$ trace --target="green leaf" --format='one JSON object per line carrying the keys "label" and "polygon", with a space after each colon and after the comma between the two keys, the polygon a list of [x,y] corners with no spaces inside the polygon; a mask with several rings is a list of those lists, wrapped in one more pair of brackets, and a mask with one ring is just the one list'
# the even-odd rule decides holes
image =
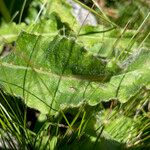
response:
{"label": "green leaf", "polygon": [[[0,72],[0,76],[1,84],[8,90],[24,98],[27,103],[30,107],[34,107],[43,112],[47,112],[54,101],[53,107],[56,109],[61,105],[77,105],[85,101],[89,103],[94,104],[99,103],[99,92],[105,93],[105,89],[96,90],[100,85],[95,83],[91,83],[87,80],[83,80],[85,77],[81,74],[86,75],[93,76],[93,71],[91,74],[90,72],[96,63],[95,70],[95,76],[98,76],[97,70],[100,74],[99,67],[105,68],[102,66],[98,66],[102,63],[100,60],[94,59],[92,55],[87,53],[83,55],[82,52],[85,53],[81,47],[72,40],[62,37],[57,38],[58,42],[58,49],[54,48],[53,42],[55,44],[55,39],[50,43],[50,38],[48,38],[32,35],[26,33],[22,33],[19,37],[17,41],[17,46],[15,51],[8,56],[3,58],[1,63]],[[80,62],[78,67],[75,73],[81,75],[81,77],[73,76],[74,67],[72,65],[68,65],[66,69],[66,75],[62,74],[64,60],[63,61],[63,57],[68,59],[68,51],[72,43],[74,46],[74,50],[71,58],[69,63],[72,64],[78,61],[78,56]],[[55,52],[59,57],[59,53],[56,53],[59,49],[66,54],[60,58],[59,63],[54,61],[53,56]],[[85,61],[89,61],[88,65],[84,64]],[[49,52],[53,54],[48,54],[50,47],[52,50]],[[81,71],[82,67],[85,67],[85,70]],[[10,78],[9,74],[10,70],[12,78]],[[110,97],[111,93],[105,95]],[[102,76],[104,79],[107,74],[106,70],[106,75]],[[81,51],[81,56],[77,54]],[[62,46],[63,42],[66,47]],[[23,95],[25,90],[26,96]],[[62,39],[60,42],[58,39]],[[23,86],[25,81],[25,87]],[[32,54],[32,58],[30,58]]]}
{"label": "green leaf", "polygon": [[[73,38],[68,38],[61,36],[56,36],[53,40],[53,37],[47,37],[37,36],[33,34],[22,32],[18,38],[16,50],[9,55],[1,60],[0,75],[0,81],[3,86],[8,90],[24,98],[28,106],[35,108],[39,110],[44,113],[48,113],[52,106],[54,110],[58,110],[60,107],[70,105],[79,105],[84,102],[88,103],[90,105],[95,105],[102,101],[107,101],[111,99],[118,98],[121,102],[125,102],[139,90],[144,86],[149,86],[150,80],[149,81],[150,70],[141,70],[143,69],[127,72],[125,75],[120,72],[120,75],[114,75],[119,73],[112,68],[108,67],[107,59],[98,58],[79,44],[77,44]],[[90,81],[100,81],[98,82],[92,82]],[[108,83],[101,83],[106,81]],[[11,71],[11,77],[9,76]],[[125,78],[122,80],[123,76]],[[119,85],[120,87],[118,91]]]}
{"label": "green leaf", "polygon": [[79,28],[79,26],[77,22],[75,17],[73,16],[72,11],[72,7],[68,4],[66,0],[54,0],[56,1],[51,0],[49,4],[47,15],[49,15],[54,12],[58,14],[60,17],[62,21],[62,22],[66,22],[67,23],[71,26],[73,30],[75,30]]}

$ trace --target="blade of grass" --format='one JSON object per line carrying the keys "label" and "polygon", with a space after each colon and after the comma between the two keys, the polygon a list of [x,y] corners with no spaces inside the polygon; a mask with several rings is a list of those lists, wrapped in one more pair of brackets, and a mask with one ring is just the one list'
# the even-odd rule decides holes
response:
{"label": "blade of grass", "polygon": [[22,15],[23,15],[23,11],[24,11],[27,0],[24,0],[20,13],[19,20],[19,25],[21,23]]}

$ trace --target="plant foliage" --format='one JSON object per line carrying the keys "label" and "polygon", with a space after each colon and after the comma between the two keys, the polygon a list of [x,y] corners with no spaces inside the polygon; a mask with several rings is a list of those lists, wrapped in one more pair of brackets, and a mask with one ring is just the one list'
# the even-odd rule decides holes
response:
{"label": "plant foliage", "polygon": [[1,46],[0,61],[0,127],[1,134],[0,141],[4,148],[21,149],[96,149],[145,149],[150,147],[149,142],[149,128],[150,120],[149,116],[150,80],[150,51],[148,43],[149,39],[149,33],[143,31],[142,29],[149,17],[149,13],[145,18],[141,26],[137,29],[130,30],[118,27],[113,23],[110,24],[110,20],[103,15],[101,19],[105,19],[104,25],[91,26],[89,25],[79,26],[71,12],[71,6],[64,0],[48,1],[41,6],[47,6],[40,17],[33,22],[28,18],[31,22],[31,25],[9,23],[11,24],[2,24],[0,31],[1,35],[9,41],[15,40],[15,44],[10,43]]}

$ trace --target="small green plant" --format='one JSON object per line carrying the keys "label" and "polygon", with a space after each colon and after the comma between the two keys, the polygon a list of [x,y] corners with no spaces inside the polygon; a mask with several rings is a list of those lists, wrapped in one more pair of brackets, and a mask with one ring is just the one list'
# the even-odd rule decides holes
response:
{"label": "small green plant", "polygon": [[[149,33],[147,33],[147,23],[150,13],[147,14],[137,29],[128,30],[128,23],[121,28],[102,13],[100,14],[94,10],[75,0],[79,4],[86,8],[96,15],[103,23],[96,26],[84,25],[79,25],[72,13],[72,8],[66,0],[50,0],[41,5],[41,8],[34,21],[28,18],[31,24],[27,25],[23,23],[19,24],[9,23],[10,24],[3,23],[0,29],[3,38],[6,38],[9,42],[9,47],[1,46],[0,65],[0,145],[3,149],[64,149],[107,149],[146,149],[150,148],[149,126],[150,122],[149,114],[150,80],[150,66]],[[10,50],[7,55],[3,55],[6,49]],[[11,41],[15,41],[16,45],[10,45]]]}

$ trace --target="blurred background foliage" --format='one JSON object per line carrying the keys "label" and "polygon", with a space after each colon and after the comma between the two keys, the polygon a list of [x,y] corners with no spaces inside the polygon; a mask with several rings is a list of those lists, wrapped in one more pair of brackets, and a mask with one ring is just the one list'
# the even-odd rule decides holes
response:
{"label": "blurred background foliage", "polygon": [[[135,29],[139,27],[139,26],[145,18],[145,17],[148,13],[150,8],[150,1],[148,0],[113,0],[95,0],[99,6],[108,16],[112,21],[116,22],[119,26],[123,27],[128,23],[126,22],[130,21],[130,26],[129,24],[128,28],[133,29]],[[79,0],[84,3],[90,7],[93,5],[94,0]],[[97,7],[95,7],[95,8],[98,12]]]}
{"label": "blurred background foliage", "polygon": [[[150,1],[148,0],[127,0],[129,1],[123,0],[81,0],[79,1],[86,5],[90,8],[93,8],[97,13],[104,14],[113,22],[120,27],[123,28],[126,26],[127,29],[133,30],[137,30],[140,26],[149,12],[150,8]],[[0,0],[0,24],[4,22],[12,22],[19,23],[23,22],[26,24],[31,24],[35,19],[38,14],[38,13],[43,6],[42,4],[44,1],[47,6],[46,1],[40,0]],[[147,19],[145,24],[142,28],[140,33],[143,33],[138,37],[143,40],[146,37],[144,36],[149,34],[149,32],[150,20]],[[65,9],[64,11],[62,8],[58,8],[58,12],[62,20],[67,21],[62,18],[68,18],[70,17],[66,17],[68,14],[65,15]],[[43,9],[40,15],[39,20],[40,20],[46,16],[47,16],[47,20],[50,16],[46,14],[46,10],[44,9]],[[51,4],[54,0],[49,0],[49,10],[53,11],[53,5],[51,9]],[[103,23],[99,17],[96,18],[98,23],[103,25]],[[60,10],[62,9],[64,12],[60,12],[59,11]],[[71,22],[75,22],[75,19],[74,21]]]}
{"label": "blurred background foliage", "polygon": [[[80,0],[81,2],[90,7],[96,2],[97,6],[93,7],[98,13],[100,8],[108,17],[118,25],[122,27],[123,27],[128,23],[126,22],[131,22],[128,26],[129,29],[137,29],[140,25],[149,11],[150,7],[150,1],[148,0],[122,0]],[[13,21],[17,23],[20,22],[30,23],[31,20],[36,16],[40,9],[42,0],[0,0],[0,21],[1,23],[4,19],[7,22]],[[147,25],[150,25],[149,21]]]}
{"label": "blurred background foliage", "polygon": [[43,0],[0,0],[0,23],[4,22],[8,23],[9,22],[17,22],[15,23],[26,22],[24,23],[29,24],[31,20],[33,20],[37,15],[42,5]]}

